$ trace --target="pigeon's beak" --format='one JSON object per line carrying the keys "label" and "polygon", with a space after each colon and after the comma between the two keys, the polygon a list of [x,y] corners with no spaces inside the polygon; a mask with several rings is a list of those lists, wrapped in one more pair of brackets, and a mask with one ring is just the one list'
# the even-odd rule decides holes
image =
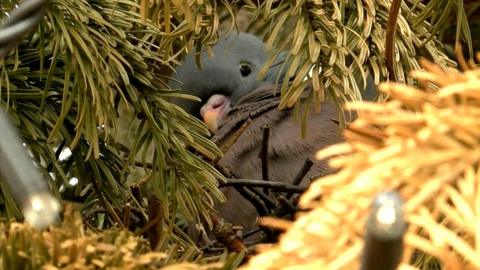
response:
{"label": "pigeon's beak", "polygon": [[224,95],[217,94],[211,96],[207,102],[202,106],[200,110],[200,114],[210,131],[215,134],[226,115],[231,106],[230,101],[228,97]]}

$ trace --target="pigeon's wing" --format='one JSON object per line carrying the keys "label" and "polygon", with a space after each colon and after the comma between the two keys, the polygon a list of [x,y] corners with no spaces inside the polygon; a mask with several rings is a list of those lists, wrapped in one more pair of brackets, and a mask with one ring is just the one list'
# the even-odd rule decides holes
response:
{"label": "pigeon's wing", "polygon": [[[292,110],[279,111],[277,108],[280,98],[273,87],[265,87],[244,97],[240,103],[232,110],[214,138],[221,145],[233,133],[239,129],[251,118],[251,121],[237,138],[235,142],[226,150],[217,165],[221,170],[231,173],[234,177],[250,179],[262,179],[262,164],[259,156],[263,138],[262,128],[268,124],[270,129],[268,157],[269,173],[269,180],[273,181],[292,182],[308,157],[315,163],[302,181],[302,185],[308,185],[309,180],[332,172],[326,161],[319,161],[314,158],[316,152],[322,148],[342,141],[341,131],[338,124],[338,114],[336,106],[331,103],[322,103],[320,112],[316,113],[312,108],[307,119],[307,129],[306,136],[302,138],[301,133],[301,122],[294,119]],[[248,230],[255,226],[257,219],[256,209],[233,188],[224,188],[223,190],[228,200],[225,204],[218,204],[216,208],[227,221],[244,226]]]}
{"label": "pigeon's wing", "polygon": [[256,179],[261,179],[261,164],[259,156],[263,138],[263,127],[269,124],[270,130],[268,158],[269,156],[269,178],[276,181],[291,182],[308,157],[315,162],[306,178],[320,176],[332,171],[324,161],[314,161],[315,152],[326,146],[343,141],[338,124],[338,111],[333,103],[322,103],[320,112],[311,111],[307,118],[307,130],[305,138],[301,136],[301,121],[294,119],[292,110],[278,110],[277,107],[280,101],[279,95],[272,86],[259,89],[244,97],[231,111],[213,139],[220,144],[231,134],[242,127],[247,121],[251,121],[238,137],[235,142],[226,150],[223,157],[219,160],[218,165],[227,171],[238,177]]}

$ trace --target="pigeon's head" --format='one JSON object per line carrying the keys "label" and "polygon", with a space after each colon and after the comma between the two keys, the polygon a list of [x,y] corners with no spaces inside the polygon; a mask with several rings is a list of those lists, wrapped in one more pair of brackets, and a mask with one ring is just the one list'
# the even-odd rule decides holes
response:
{"label": "pigeon's head", "polygon": [[267,60],[268,56],[263,43],[258,37],[245,33],[232,33],[227,36],[221,37],[219,41],[213,48],[213,57],[209,56],[205,50],[200,56],[201,69],[197,64],[193,53],[187,55],[185,60],[177,69],[175,74],[169,83],[170,87],[176,89],[182,89],[186,93],[199,97],[202,102],[198,102],[182,99],[178,99],[174,101],[189,113],[203,119],[214,133],[230,109],[244,96],[265,84],[271,84],[282,76],[277,76],[281,69],[282,64],[277,64],[270,69],[265,78],[259,80],[258,75]]}

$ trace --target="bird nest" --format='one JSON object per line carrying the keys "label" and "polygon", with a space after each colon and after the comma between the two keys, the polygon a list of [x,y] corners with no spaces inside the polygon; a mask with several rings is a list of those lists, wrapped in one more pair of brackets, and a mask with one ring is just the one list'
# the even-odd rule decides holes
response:
{"label": "bird nest", "polygon": [[270,219],[263,219],[264,224],[286,229],[278,244],[260,247],[260,254],[250,260],[244,269],[294,269],[356,269],[360,266],[364,241],[365,224],[375,196],[384,191],[395,190],[405,201],[403,210],[408,227],[404,237],[404,251],[400,269],[429,269],[441,267],[445,269],[480,269],[480,130],[480,69],[470,62],[460,59],[460,64],[465,71],[445,70],[427,61],[420,61],[425,70],[414,71],[412,75],[418,82],[418,88],[394,83],[382,83],[379,89],[390,96],[388,101],[380,103],[354,102],[347,105],[348,110],[359,110],[359,117],[345,131],[346,142],[332,146],[317,153],[317,158],[330,158],[330,166],[340,169],[337,173],[316,180],[301,198],[298,205],[307,211],[298,214],[295,222]]}

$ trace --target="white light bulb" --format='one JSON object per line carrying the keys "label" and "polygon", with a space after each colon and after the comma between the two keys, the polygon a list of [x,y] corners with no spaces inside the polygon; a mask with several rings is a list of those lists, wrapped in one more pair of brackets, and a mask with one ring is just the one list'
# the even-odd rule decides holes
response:
{"label": "white light bulb", "polygon": [[48,193],[39,193],[31,196],[28,201],[24,203],[23,209],[23,213],[25,218],[27,222],[36,228],[41,229],[47,226],[53,222],[57,217],[60,210],[60,205],[57,199],[52,195]]}

